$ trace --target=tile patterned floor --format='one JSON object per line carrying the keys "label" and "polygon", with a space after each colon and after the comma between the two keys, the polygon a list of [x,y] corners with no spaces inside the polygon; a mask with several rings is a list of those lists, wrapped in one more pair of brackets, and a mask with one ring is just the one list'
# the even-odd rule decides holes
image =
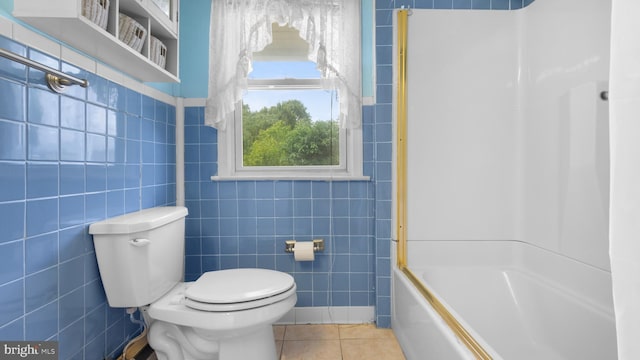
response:
{"label": "tile patterned floor", "polygon": [[372,324],[361,324],[355,325],[350,324],[346,325],[277,325],[273,326],[279,360],[368,360],[372,359],[381,360],[405,360],[402,351],[391,329],[378,329]]}

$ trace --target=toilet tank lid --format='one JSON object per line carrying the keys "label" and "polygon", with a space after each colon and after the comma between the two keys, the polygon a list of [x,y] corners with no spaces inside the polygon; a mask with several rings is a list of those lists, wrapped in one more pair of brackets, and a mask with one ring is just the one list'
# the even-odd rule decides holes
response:
{"label": "toilet tank lid", "polygon": [[90,225],[89,230],[89,234],[120,234],[133,233],[150,230],[170,223],[184,217],[188,214],[187,208],[180,206],[168,206],[166,207],[155,207],[142,210],[107,219]]}

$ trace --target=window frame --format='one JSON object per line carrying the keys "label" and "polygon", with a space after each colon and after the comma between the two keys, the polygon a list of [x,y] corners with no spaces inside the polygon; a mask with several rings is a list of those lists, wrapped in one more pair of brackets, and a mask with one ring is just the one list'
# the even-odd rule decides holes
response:
{"label": "window frame", "polygon": [[[235,105],[234,124],[222,131],[218,130],[218,175],[212,176],[211,180],[239,180],[243,179],[252,180],[284,179],[295,180],[369,180],[369,176],[363,176],[363,154],[362,127],[354,129],[339,128],[340,165],[332,166],[255,166],[247,167],[243,166],[242,123],[242,100]],[[288,79],[248,79],[248,90],[317,89],[329,89],[338,91],[330,79]],[[361,116],[361,110],[356,114],[349,114],[349,116]]]}

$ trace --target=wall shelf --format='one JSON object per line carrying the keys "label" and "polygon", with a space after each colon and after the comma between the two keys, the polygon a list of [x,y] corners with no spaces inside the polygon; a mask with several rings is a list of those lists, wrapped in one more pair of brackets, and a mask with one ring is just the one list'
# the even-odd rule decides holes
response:
{"label": "wall shelf", "polygon": [[[147,82],[179,82],[179,45],[177,11],[167,16],[150,0],[112,0],[109,9],[107,29],[103,29],[82,15],[82,0],[65,0],[59,1],[41,0],[15,1],[13,15],[38,29],[99,60],[139,80]],[[118,19],[119,11],[135,19],[148,31],[142,50],[138,52],[118,39]],[[150,60],[149,51],[150,36],[154,36],[161,40],[167,48],[166,68],[162,68]],[[178,0],[171,0],[173,9],[177,9]]]}

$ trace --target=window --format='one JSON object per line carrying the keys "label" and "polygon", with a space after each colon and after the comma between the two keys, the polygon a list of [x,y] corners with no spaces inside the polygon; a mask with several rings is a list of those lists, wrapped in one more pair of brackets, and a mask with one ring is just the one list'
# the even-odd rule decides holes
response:
{"label": "window", "polygon": [[[269,23],[269,35],[263,46],[256,46],[261,37],[252,32],[248,46],[235,48],[241,56],[232,59],[228,69],[235,70],[235,77],[224,79],[211,73],[210,93],[222,94],[218,99],[208,98],[205,120],[209,119],[218,130],[218,174],[212,179],[239,178],[264,179],[277,178],[304,179],[353,178],[362,179],[362,149],[360,88],[359,35],[350,51],[351,60],[356,57],[355,65],[342,65],[335,54],[345,55],[335,49],[341,26],[334,27],[332,34],[327,34],[326,26],[321,26],[323,32],[319,34],[309,30],[316,20],[312,17],[304,17],[308,40],[302,39],[302,32],[282,21]],[[240,84],[235,90],[226,92],[234,100],[230,116],[225,117],[224,104],[220,100],[227,84],[234,81]],[[357,79],[356,91],[344,75],[347,71]],[[338,24],[339,17],[322,20]],[[298,1],[285,2],[292,6],[302,7]],[[318,1],[316,6],[326,7],[329,2]],[[359,4],[359,0],[344,0],[345,3]],[[243,25],[252,31],[260,27]],[[291,20],[295,24],[300,28],[300,21]],[[254,52],[246,50],[253,46]],[[212,39],[216,36],[212,28]],[[216,54],[212,48],[212,58]]]}

